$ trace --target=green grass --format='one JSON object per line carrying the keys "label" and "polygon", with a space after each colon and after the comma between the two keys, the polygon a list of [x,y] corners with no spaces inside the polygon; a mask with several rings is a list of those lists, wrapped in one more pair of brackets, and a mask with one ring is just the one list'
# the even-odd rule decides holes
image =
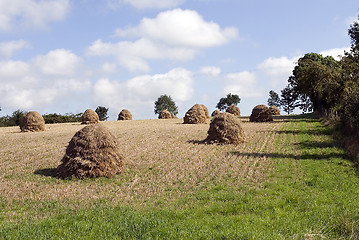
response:
{"label": "green grass", "polygon": [[[302,116],[291,119],[277,132],[278,136],[269,152],[269,147],[260,155],[271,159],[273,167],[265,183],[259,186],[248,182],[237,188],[229,187],[223,182],[209,182],[178,199],[169,202],[154,198],[153,203],[144,208],[122,205],[112,207],[106,200],[100,201],[89,209],[74,209],[61,206],[55,202],[43,202],[40,211],[55,210],[58,214],[39,220],[34,220],[30,217],[20,222],[11,222],[0,216],[0,239],[7,239],[359,239],[359,182],[358,171],[331,136],[331,129],[322,126],[319,120]],[[7,211],[22,211],[26,208],[33,208],[31,202],[16,209],[6,209],[7,204],[0,199],[0,206],[3,214]],[[246,154],[234,152],[228,154]]]}

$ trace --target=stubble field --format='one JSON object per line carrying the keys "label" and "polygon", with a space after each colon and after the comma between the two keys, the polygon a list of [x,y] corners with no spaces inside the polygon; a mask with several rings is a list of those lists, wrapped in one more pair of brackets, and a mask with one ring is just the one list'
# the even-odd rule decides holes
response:
{"label": "stubble field", "polygon": [[[125,165],[123,173],[111,179],[104,178],[80,180],[63,180],[55,178],[55,170],[64,154],[71,137],[84,126],[76,123],[46,125],[46,131],[35,133],[21,133],[17,127],[0,128],[0,190],[2,231],[0,237],[8,236],[23,237],[16,226],[26,223],[27,228],[20,230],[30,236],[32,232],[47,221],[64,215],[68,217],[89,212],[110,208],[109,212],[116,212],[116,207],[128,207],[140,215],[138,222],[143,221],[142,214],[165,211],[175,213],[188,213],[188,223],[176,226],[184,231],[174,235],[172,227],[176,225],[160,214],[156,219],[164,219],[155,226],[144,226],[143,234],[138,237],[138,230],[126,237],[118,232],[108,238],[162,238],[155,229],[160,228],[164,238],[214,238],[226,236],[225,238],[264,238],[270,236],[280,239],[290,237],[300,239],[315,236],[343,236],[348,239],[359,236],[359,227],[350,230],[350,226],[359,224],[358,205],[354,200],[359,196],[358,179],[355,168],[330,136],[330,130],[325,128],[315,119],[282,117],[270,123],[250,123],[247,118],[241,118],[246,136],[246,142],[239,145],[207,145],[200,142],[206,138],[209,124],[189,125],[182,124],[182,119],[164,120],[147,120],[102,122],[120,141]],[[216,219],[225,225],[214,227],[205,218]],[[201,231],[187,229],[192,221],[195,230],[198,223],[201,227]],[[287,227],[282,223],[292,221]],[[105,229],[98,220],[99,228]],[[77,233],[77,237],[81,238],[81,234]]]}

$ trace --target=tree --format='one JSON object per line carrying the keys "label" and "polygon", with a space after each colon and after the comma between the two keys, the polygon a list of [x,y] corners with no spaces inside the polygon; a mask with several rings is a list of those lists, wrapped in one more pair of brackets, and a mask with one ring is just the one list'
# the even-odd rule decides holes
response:
{"label": "tree", "polygon": [[287,87],[282,90],[281,91],[281,100],[280,100],[282,108],[288,114],[292,113],[298,103],[297,101],[298,99],[298,95],[290,85],[287,86]]}
{"label": "tree", "polygon": [[269,106],[273,106],[280,107],[281,103],[280,104],[280,99],[279,95],[274,91],[272,89],[269,93],[269,97],[267,101],[268,105]]}
{"label": "tree", "polygon": [[302,101],[296,105],[305,112],[313,110],[328,115],[335,111],[335,106],[341,93],[343,90],[343,85],[340,79],[341,68],[340,63],[330,56],[324,57],[323,55],[315,53],[307,53],[297,61],[298,62],[293,71],[293,75],[289,77],[288,82],[294,92],[298,95],[298,99]]}
{"label": "tree", "polygon": [[220,111],[226,110],[230,105],[235,104],[233,105],[237,105],[239,104],[241,100],[238,95],[229,93],[229,94],[226,95],[226,97],[220,99],[216,106]]}
{"label": "tree", "polygon": [[102,106],[98,106],[95,111],[98,114],[99,118],[100,121],[104,121],[108,119],[108,115],[107,115],[109,108],[104,107]]}
{"label": "tree", "polygon": [[[350,27],[348,31],[349,37],[350,35],[352,45],[351,46],[351,54],[355,55],[355,56],[359,57],[359,24],[358,22],[354,22]],[[359,14],[358,16],[358,21],[359,19]]]}
{"label": "tree", "polygon": [[178,108],[175,103],[169,95],[162,95],[155,101],[154,106],[154,110],[155,114],[160,114],[161,112],[161,111],[165,110],[169,111],[172,115],[172,116],[176,116],[178,113]]}

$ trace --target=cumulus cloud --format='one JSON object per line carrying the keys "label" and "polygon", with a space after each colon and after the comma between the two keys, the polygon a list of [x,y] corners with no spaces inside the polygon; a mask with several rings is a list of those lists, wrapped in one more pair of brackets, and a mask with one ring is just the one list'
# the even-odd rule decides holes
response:
{"label": "cumulus cloud", "polygon": [[[105,78],[98,80],[95,84],[93,89],[94,93],[94,99],[98,104],[102,104],[118,111],[118,112],[123,108],[129,108],[136,112],[141,112],[143,115],[148,116],[153,114],[153,103],[161,94],[168,94],[177,102],[183,102],[188,100],[192,97],[194,89],[193,88],[193,74],[192,72],[182,68],[176,68],[164,74],[148,75],[144,75],[133,78],[126,81],[118,81]],[[147,111],[145,113],[141,111]]]}
{"label": "cumulus cloud", "polygon": [[172,8],[180,5],[186,1],[184,0],[108,0],[108,6],[113,9],[117,9],[118,8],[124,4],[128,4],[137,9],[163,9]]}
{"label": "cumulus cloud", "polygon": [[121,65],[131,71],[149,71],[150,69],[147,60],[156,59],[164,59],[184,61],[193,59],[202,49],[222,45],[237,37],[238,33],[237,29],[232,27],[222,29],[219,25],[213,22],[206,22],[196,11],[188,10],[177,9],[166,11],[159,14],[154,18],[144,18],[138,26],[132,27],[125,29],[118,29],[116,32],[118,36],[135,39],[132,41],[120,41],[116,43],[103,42],[101,39],[94,42],[88,49],[89,55],[100,56],[115,56]]}
{"label": "cumulus cloud", "polygon": [[177,47],[170,47],[163,45],[159,44],[148,39],[143,38],[133,42],[127,41],[123,41],[115,43],[107,43],[100,40],[95,41],[87,50],[88,54],[94,56],[114,56],[118,60],[119,64],[131,71],[141,71],[146,72],[150,70],[150,67],[146,61],[146,60],[151,59],[160,59],[181,60],[181,61],[190,59],[194,57],[196,50]]}
{"label": "cumulus cloud", "polygon": [[91,82],[85,79],[81,74],[80,58],[68,50],[59,49],[51,51],[47,54],[38,56],[28,61],[14,61],[10,60],[0,62],[0,91],[0,101],[3,107],[9,109],[17,109],[30,110],[34,108],[41,109],[53,105],[60,106],[64,99],[71,98],[75,95],[82,92],[91,90]]}
{"label": "cumulus cloud", "polygon": [[274,77],[287,77],[292,74],[291,73],[298,59],[298,57],[292,58],[284,57],[274,58],[276,57],[272,57],[265,59],[263,62],[258,65],[258,69],[262,71],[268,75]]}
{"label": "cumulus cloud", "polygon": [[234,94],[238,94],[241,97],[246,98],[250,98],[263,97],[264,95],[264,89],[260,87],[258,87],[258,84],[256,74],[248,71],[242,71],[244,72],[233,73],[227,74],[225,81],[224,94],[230,93]]}
{"label": "cumulus cloud", "polygon": [[10,31],[21,26],[42,27],[46,26],[48,22],[53,21],[59,21],[64,19],[69,9],[70,5],[69,0],[50,0],[46,1],[24,0],[0,0],[0,31]]}
{"label": "cumulus cloud", "polygon": [[59,49],[51,51],[45,55],[41,55],[37,57],[33,60],[34,64],[39,70],[45,74],[52,75],[65,75],[69,76],[74,75],[80,64],[81,59],[70,51],[63,49]]}
{"label": "cumulus cloud", "polygon": [[335,48],[333,49],[325,50],[319,53],[322,54],[324,56],[332,56],[334,59],[339,60],[340,60],[340,58],[344,56],[344,52],[346,51],[349,52],[350,50],[350,48]]}
{"label": "cumulus cloud", "polygon": [[221,72],[221,68],[213,66],[205,66],[200,69],[200,73],[201,73],[207,76],[212,77],[217,77]]}
{"label": "cumulus cloud", "polygon": [[14,52],[18,51],[28,46],[27,42],[23,40],[18,40],[16,41],[0,42],[0,58],[9,58],[13,56]]}
{"label": "cumulus cloud", "polygon": [[206,22],[201,15],[199,15],[196,11],[190,10],[175,9],[158,14],[154,19],[144,18],[138,26],[126,29],[119,29],[116,31],[119,36],[134,37],[143,37],[165,43],[169,45],[192,47],[211,47],[224,44],[238,36],[238,32],[236,28],[230,27],[222,29],[219,25],[213,22]]}

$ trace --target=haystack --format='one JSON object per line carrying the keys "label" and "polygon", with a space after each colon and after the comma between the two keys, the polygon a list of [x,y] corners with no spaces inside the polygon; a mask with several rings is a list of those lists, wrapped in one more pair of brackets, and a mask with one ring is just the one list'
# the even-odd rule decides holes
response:
{"label": "haystack", "polygon": [[28,132],[45,131],[45,121],[42,115],[39,113],[35,111],[30,111],[24,116],[20,124],[21,133],[22,132]]}
{"label": "haystack", "polygon": [[82,124],[88,124],[99,123],[99,119],[98,114],[94,111],[90,109],[87,109],[84,113],[81,118],[82,122]]}
{"label": "haystack", "polygon": [[207,118],[206,115],[206,113],[201,104],[195,104],[194,106],[187,111],[184,117],[184,124],[196,124],[205,123]]}
{"label": "haystack", "polygon": [[207,118],[210,118],[208,109],[205,105],[201,104],[200,107],[201,105],[203,109]]}
{"label": "haystack", "polygon": [[270,106],[269,109],[269,110],[273,116],[281,115],[280,114],[280,109],[278,107],[274,106]]}
{"label": "haystack", "polygon": [[242,128],[240,119],[234,115],[229,113],[219,113],[211,120],[210,127],[208,131],[208,137],[204,141],[207,143],[231,144],[237,144],[241,143],[245,141],[245,136],[243,128]]}
{"label": "haystack", "polygon": [[66,178],[73,177],[82,179],[84,178],[107,177],[111,177],[117,174],[121,173],[123,165],[122,159],[123,159],[122,155],[120,151],[119,141],[112,135],[108,129],[99,124],[91,124],[78,131],[71,140],[66,150],[66,153],[62,159],[62,163],[57,168],[57,176],[60,178]]}
{"label": "haystack", "polygon": [[233,114],[238,117],[240,116],[240,110],[237,105],[233,104],[229,106],[226,110],[227,113],[229,113]]}
{"label": "haystack", "polygon": [[221,113],[219,110],[214,110],[211,115],[212,117],[216,117],[215,116]]}
{"label": "haystack", "polygon": [[250,116],[250,121],[253,122],[264,122],[273,121],[272,115],[268,107],[264,105],[258,105],[253,108],[252,113]]}
{"label": "haystack", "polygon": [[162,111],[161,111],[158,118],[161,119],[171,119],[172,117],[171,113],[169,111],[165,110],[164,110]]}
{"label": "haystack", "polygon": [[130,111],[126,109],[124,109],[119,113],[118,118],[118,120],[132,120],[132,115]]}

